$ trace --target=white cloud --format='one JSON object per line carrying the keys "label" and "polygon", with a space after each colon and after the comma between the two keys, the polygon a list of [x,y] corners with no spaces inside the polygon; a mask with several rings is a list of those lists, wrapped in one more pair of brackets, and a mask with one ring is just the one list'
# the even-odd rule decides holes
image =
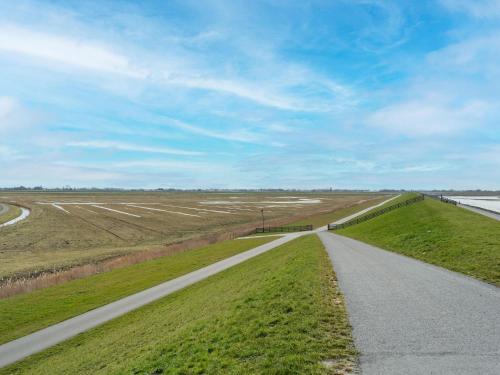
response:
{"label": "white cloud", "polygon": [[377,163],[373,160],[368,160],[358,159],[350,157],[333,157],[334,164],[337,171],[345,171],[343,172],[350,171],[348,172],[357,171],[373,171],[378,167]]}
{"label": "white cloud", "polygon": [[446,7],[452,10],[464,12],[474,17],[479,18],[493,18],[500,17],[500,0],[441,0],[442,4]]}
{"label": "white cloud", "polygon": [[132,160],[128,161],[109,163],[105,164],[111,168],[124,169],[134,168],[159,170],[172,171],[192,172],[208,174],[216,172],[221,173],[228,172],[230,169],[226,163],[222,164],[218,164],[209,162],[166,160]]}
{"label": "white cloud", "polygon": [[[120,53],[107,43],[69,35],[49,33],[15,25],[0,25],[0,52],[19,54],[45,66],[49,65],[53,69],[58,70],[65,66],[92,71],[103,74],[113,74],[140,80],[149,84],[167,87],[177,86],[185,88],[212,91],[245,99],[260,105],[290,111],[323,112],[345,106],[353,97],[350,89],[326,77],[321,77],[302,66],[294,66],[282,60],[263,63],[269,71],[260,66],[261,62],[252,60],[248,65],[256,65],[249,71],[261,72],[256,76],[249,78],[242,78],[243,74],[232,75],[204,62],[204,54],[198,55],[184,50],[167,52],[162,50],[151,52],[137,45],[128,54]],[[293,92],[300,85],[306,88],[305,92]],[[325,101],[324,93],[330,96]]]}
{"label": "white cloud", "polygon": [[18,152],[18,151],[8,146],[0,144],[0,157],[3,161],[10,160],[14,160],[21,159],[22,157]]}
{"label": "white cloud", "polygon": [[106,141],[80,141],[78,142],[71,142],[67,143],[67,146],[74,147],[104,149],[138,152],[151,153],[168,154],[184,156],[199,156],[205,154],[201,152],[185,150],[178,149],[166,147],[155,147],[138,145],[127,143],[122,142]]}
{"label": "white cloud", "polygon": [[490,107],[486,103],[479,101],[470,101],[460,105],[454,105],[450,103],[443,102],[439,103],[428,99],[423,99],[404,102],[387,106],[369,115],[367,119],[367,123],[372,126],[380,128],[391,133],[413,136],[448,135],[455,135],[465,129],[480,126],[485,118]]}
{"label": "white cloud", "polygon": [[78,39],[49,34],[9,25],[2,25],[0,28],[0,50],[28,55],[33,57],[50,60],[69,65],[82,68],[124,75],[135,78],[145,78],[148,74],[148,72],[132,66],[128,59],[124,56],[114,52],[108,47],[100,44],[87,41],[82,39]]}
{"label": "white cloud", "polygon": [[257,143],[259,138],[257,135],[246,130],[242,129],[235,131],[217,131],[204,128],[183,122],[175,119],[162,117],[167,125],[186,131],[190,133],[223,140],[243,142],[252,143]]}
{"label": "white cloud", "polygon": [[274,94],[268,90],[247,83],[243,83],[230,80],[205,78],[203,77],[184,77],[172,78],[166,77],[165,83],[176,84],[190,88],[212,90],[226,93],[250,100],[256,103],[281,109],[292,110],[304,110],[303,106],[298,101],[291,98],[288,98],[282,95]]}
{"label": "white cloud", "polygon": [[4,97],[0,97],[0,125],[2,124],[4,119],[8,117],[15,110],[17,102],[11,97],[7,97],[3,96]]}
{"label": "white cloud", "polygon": [[41,122],[44,117],[43,115],[25,107],[14,97],[6,96],[0,96],[0,133],[5,141],[6,137],[19,135],[19,133],[23,133],[23,138],[26,138],[34,132],[32,131],[29,135],[25,133],[27,128],[33,127]]}
{"label": "white cloud", "polygon": [[462,75],[467,74],[477,74],[481,76],[487,76],[500,78],[500,67],[498,63],[500,44],[500,32],[495,32],[483,35],[476,37],[471,37],[449,45],[444,48],[432,53],[427,56],[428,63],[434,68],[442,69],[443,73],[450,72],[455,72]]}

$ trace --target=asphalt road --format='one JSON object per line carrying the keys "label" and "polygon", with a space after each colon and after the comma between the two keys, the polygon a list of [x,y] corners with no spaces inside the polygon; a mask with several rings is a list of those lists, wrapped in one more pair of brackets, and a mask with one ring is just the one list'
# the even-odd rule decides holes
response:
{"label": "asphalt road", "polygon": [[328,251],[338,278],[340,287],[345,296],[356,345],[361,354],[360,359],[361,370],[363,375],[419,374],[454,375],[467,374],[500,375],[500,289],[459,274],[365,244],[355,240],[321,231],[320,237]]}
{"label": "asphalt road", "polygon": [[[70,338],[76,335],[168,295],[231,267],[263,253],[301,236],[313,233],[318,233],[325,230],[326,226],[315,230],[288,234],[273,241],[179,277],[143,291],[129,296],[101,307],[54,325],[7,343],[0,345],[0,367],[6,366]],[[367,210],[356,213],[360,215]]]}

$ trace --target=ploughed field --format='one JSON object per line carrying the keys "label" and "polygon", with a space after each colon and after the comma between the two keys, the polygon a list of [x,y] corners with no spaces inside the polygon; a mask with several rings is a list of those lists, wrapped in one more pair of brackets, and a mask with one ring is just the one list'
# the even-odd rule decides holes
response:
{"label": "ploughed field", "polygon": [[142,192],[98,193],[48,193],[2,192],[0,202],[13,202],[31,209],[31,215],[24,221],[12,226],[0,228],[0,279],[56,268],[87,263],[137,251],[160,249],[166,245],[186,240],[223,232],[237,232],[245,228],[250,229],[261,225],[261,208],[264,209],[266,224],[285,224],[313,215],[319,215],[367,201],[380,199],[380,195],[324,193],[320,194],[300,193],[193,193]]}

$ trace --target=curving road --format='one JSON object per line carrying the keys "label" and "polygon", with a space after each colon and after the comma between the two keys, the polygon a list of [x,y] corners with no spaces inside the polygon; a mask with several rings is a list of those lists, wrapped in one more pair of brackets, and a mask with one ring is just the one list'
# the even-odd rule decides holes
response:
{"label": "curving road", "polygon": [[411,375],[415,374],[458,375],[464,374],[500,375],[500,289],[459,274],[434,266],[345,237],[322,231],[319,236],[327,249],[338,278],[340,287],[345,297],[356,346],[360,352],[360,364],[363,375]]}
{"label": "curving road", "polygon": [[[360,365],[363,375],[415,374],[458,375],[465,374],[500,375],[500,289],[456,273],[368,245],[358,241],[326,232],[323,227],[312,232],[317,233],[323,242],[333,263],[341,288],[346,300],[356,345],[360,353]],[[271,242],[130,296],[0,346],[0,367],[10,364],[151,302],[267,251],[298,237],[311,232],[300,232],[286,235]]]}
{"label": "curving road", "polygon": [[[327,226],[310,231],[290,233],[273,241],[202,268],[182,276],[129,296],[75,317],[12,341],[0,346],[0,367],[6,366],[33,354],[48,348],[83,332],[163,297],[256,256],[275,248],[298,237],[313,233],[318,233],[325,230]],[[360,215],[366,211],[362,210],[356,215]]]}

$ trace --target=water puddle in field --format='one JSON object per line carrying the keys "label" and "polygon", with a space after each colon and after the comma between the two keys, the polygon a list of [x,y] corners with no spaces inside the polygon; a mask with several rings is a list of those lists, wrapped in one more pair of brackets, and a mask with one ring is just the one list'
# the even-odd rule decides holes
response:
{"label": "water puddle in field", "polygon": [[289,205],[313,204],[322,203],[322,199],[312,198],[301,198],[297,200],[278,201],[272,200],[274,201],[230,201],[220,200],[200,201],[199,204],[210,205],[227,205],[250,204],[266,204]]}

